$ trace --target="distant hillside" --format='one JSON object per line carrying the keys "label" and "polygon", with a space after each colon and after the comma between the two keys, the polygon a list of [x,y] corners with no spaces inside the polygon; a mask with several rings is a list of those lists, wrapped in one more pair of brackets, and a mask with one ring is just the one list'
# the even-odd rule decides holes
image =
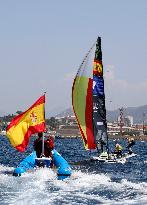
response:
{"label": "distant hillside", "polygon": [[[142,123],[143,119],[143,113],[145,113],[146,114],[145,119],[147,119],[147,105],[143,105],[145,106],[133,107],[124,108],[124,116],[128,115],[133,116],[134,123]],[[113,121],[117,120],[117,118],[119,114],[119,110],[115,110],[113,111],[107,111],[107,117],[108,121]]]}
{"label": "distant hillside", "polygon": [[58,117],[62,117],[69,116],[70,114],[70,116],[75,114],[74,113],[72,109],[73,108],[69,108],[63,111],[57,115],[55,116]]}
{"label": "distant hillside", "polygon": [[[145,113],[146,114],[145,117],[145,123],[147,124],[147,105],[143,105],[145,106],[132,107],[124,108],[124,116],[128,115],[133,116],[134,123],[142,123],[143,119],[143,113]],[[65,110],[61,107],[59,107],[57,108],[46,112],[46,118],[49,118],[53,116],[56,117],[64,117],[70,115],[74,115],[72,108],[65,109]],[[119,115],[119,110],[117,110],[111,111],[107,110],[107,119],[109,122],[116,121],[117,121],[117,119]],[[0,110],[0,117],[4,116],[5,114],[4,112]]]}
{"label": "distant hillside", "polygon": [[[124,116],[128,115],[133,116],[134,122],[135,123],[142,123],[143,119],[143,113],[145,113],[146,114],[145,119],[147,119],[147,105],[143,105],[145,106],[133,107],[124,108]],[[117,121],[117,119],[119,115],[119,110],[109,111],[107,109],[107,120],[111,122],[112,121]],[[69,108],[65,110],[64,111],[57,115],[55,116],[59,117],[62,117],[70,115],[73,115],[74,114],[72,110],[72,108]]]}

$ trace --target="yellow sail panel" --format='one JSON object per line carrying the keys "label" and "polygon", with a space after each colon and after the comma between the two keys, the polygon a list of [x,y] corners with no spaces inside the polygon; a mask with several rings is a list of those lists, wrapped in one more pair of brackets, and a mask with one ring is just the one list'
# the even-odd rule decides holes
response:
{"label": "yellow sail panel", "polygon": [[92,117],[92,91],[92,79],[89,78],[85,76],[76,76],[73,86],[72,95],[72,99],[73,109],[75,113],[76,117],[84,144],[86,150],[87,149],[95,149],[95,143],[93,134]]}
{"label": "yellow sail panel", "polygon": [[75,80],[74,86],[73,89],[73,105],[74,111],[76,115],[80,129],[84,138],[84,146],[88,147],[87,146],[87,141],[86,130],[85,113],[86,103],[86,99],[88,84],[88,78],[83,76],[77,76]]}

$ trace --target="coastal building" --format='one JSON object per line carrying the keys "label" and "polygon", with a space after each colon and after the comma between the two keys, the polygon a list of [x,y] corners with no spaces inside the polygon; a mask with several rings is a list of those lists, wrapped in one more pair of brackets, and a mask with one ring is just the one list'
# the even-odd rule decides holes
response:
{"label": "coastal building", "polygon": [[59,129],[56,130],[57,134],[60,136],[67,136],[65,137],[70,136],[75,136],[73,137],[78,136],[80,136],[80,132],[77,124],[73,125],[74,124],[70,125],[61,125],[60,124]]}
{"label": "coastal building", "polygon": [[133,126],[133,116],[127,115],[129,116],[125,116],[124,119],[124,124],[127,126]]}

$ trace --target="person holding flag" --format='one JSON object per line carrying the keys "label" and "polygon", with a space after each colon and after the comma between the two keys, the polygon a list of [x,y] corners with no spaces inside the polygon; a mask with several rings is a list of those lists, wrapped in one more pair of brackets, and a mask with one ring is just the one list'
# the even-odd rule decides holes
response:
{"label": "person holding flag", "polygon": [[[51,165],[49,166],[53,167],[53,163],[54,165],[53,160],[52,151],[54,148],[54,140],[53,136],[45,136],[46,139],[44,141],[44,137],[42,132],[40,132],[38,133],[38,137],[34,142],[34,146],[33,144],[34,149],[36,152],[37,158],[39,158],[46,157],[51,159]],[[37,166],[40,166],[39,162],[38,164],[37,162]]]}

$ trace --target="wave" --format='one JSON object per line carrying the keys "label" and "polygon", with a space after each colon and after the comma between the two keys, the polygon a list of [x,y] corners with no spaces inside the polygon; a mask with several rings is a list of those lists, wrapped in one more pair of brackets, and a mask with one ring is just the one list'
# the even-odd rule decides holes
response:
{"label": "wave", "polygon": [[41,204],[45,205],[46,204],[83,204],[147,204],[147,198],[146,200],[147,190],[147,182],[137,183],[122,179],[118,182],[112,181],[110,176],[108,174],[84,173],[79,170],[74,171],[71,177],[63,181],[57,179],[56,172],[53,170],[45,168],[40,168],[35,170],[31,172],[26,173],[20,177],[11,176],[14,168],[0,165],[0,191],[1,195],[0,204],[18,205],[21,204],[25,205],[30,204],[30,205]]}

